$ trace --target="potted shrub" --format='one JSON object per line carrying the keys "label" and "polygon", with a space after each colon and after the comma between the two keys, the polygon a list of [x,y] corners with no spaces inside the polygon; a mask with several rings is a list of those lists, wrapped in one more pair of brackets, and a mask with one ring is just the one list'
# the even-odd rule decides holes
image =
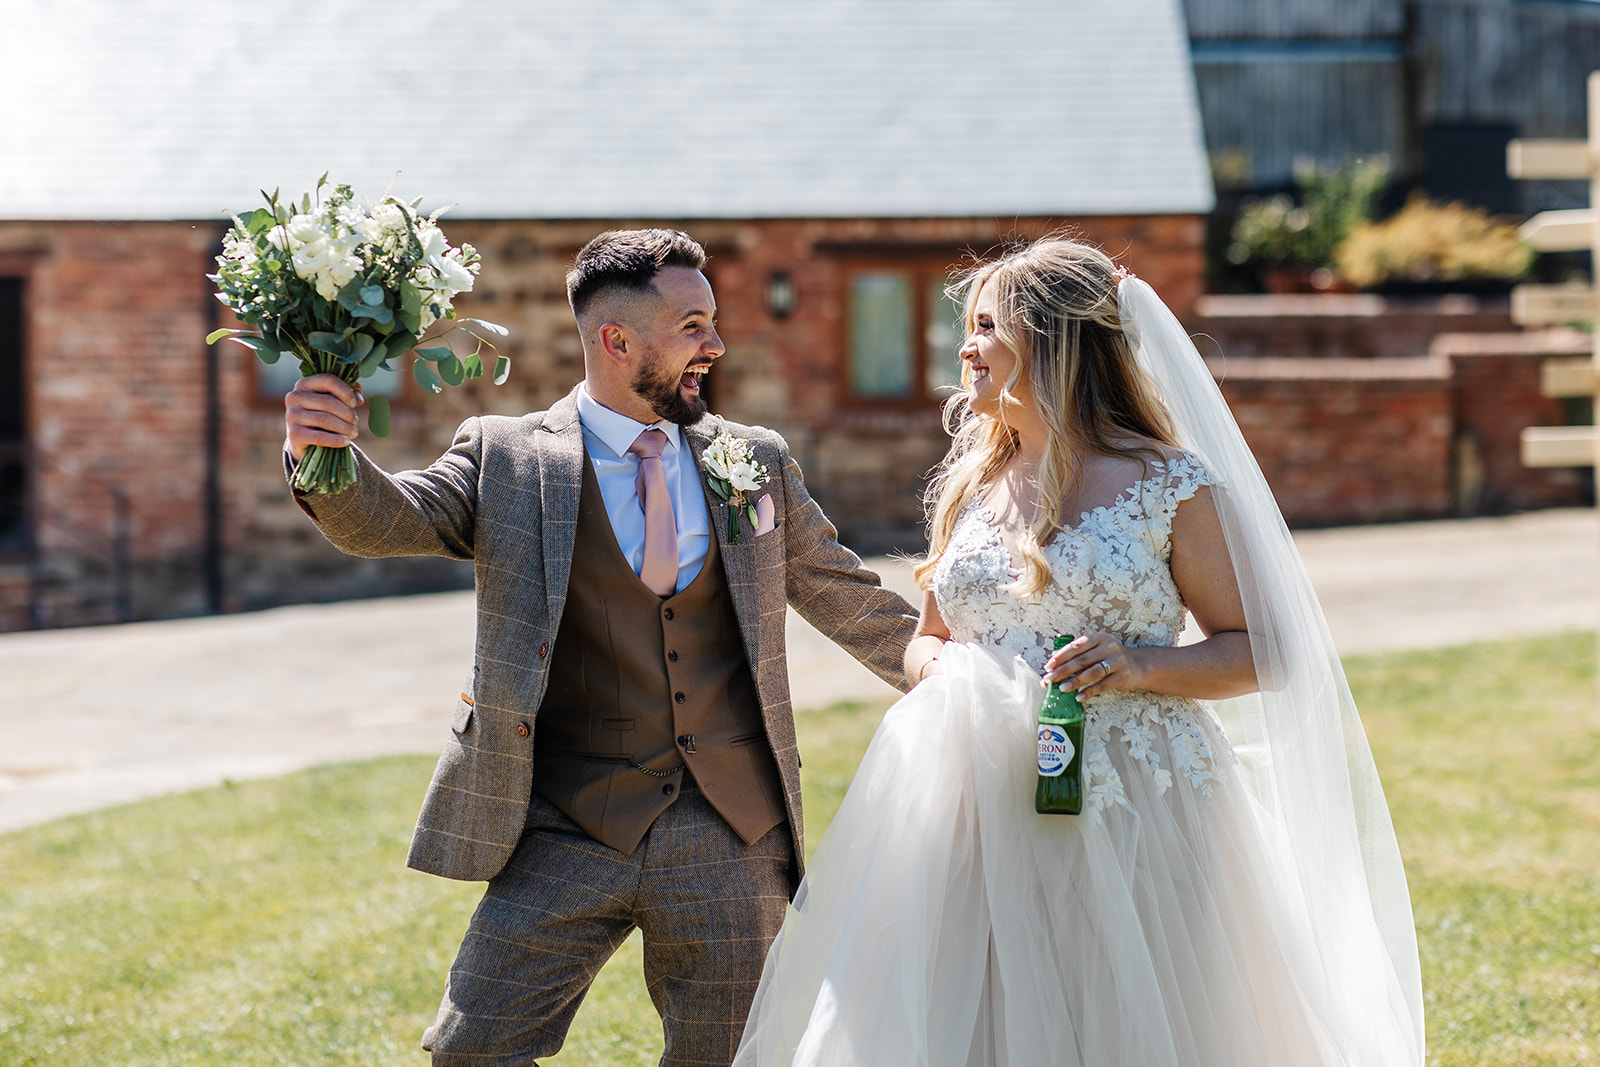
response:
{"label": "potted shrub", "polygon": [[1335,287],[1334,252],[1357,226],[1371,220],[1378,199],[1387,183],[1390,168],[1386,157],[1351,157],[1336,166],[1319,166],[1308,160],[1297,161],[1295,179],[1297,198],[1285,194],[1246,200],[1232,230],[1227,256],[1235,264],[1256,266],[1263,287],[1271,291],[1308,291]]}
{"label": "potted shrub", "polygon": [[1400,212],[1383,222],[1363,222],[1354,227],[1334,254],[1338,272],[1354,286],[1397,292],[1503,289],[1527,273],[1535,252],[1517,237],[1513,224],[1490,216],[1485,210],[1460,203],[1437,203],[1415,195]]}

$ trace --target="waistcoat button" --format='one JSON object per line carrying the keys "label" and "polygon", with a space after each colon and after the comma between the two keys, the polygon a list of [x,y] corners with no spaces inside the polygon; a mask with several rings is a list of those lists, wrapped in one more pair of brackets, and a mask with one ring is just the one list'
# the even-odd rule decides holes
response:
{"label": "waistcoat button", "polygon": [[674,612],[672,608],[668,607],[663,610],[663,618],[670,622],[674,617]]}
{"label": "waistcoat button", "polygon": [[677,662],[679,658],[679,654],[674,650],[668,650],[667,657],[670,662]]}
{"label": "waistcoat button", "polygon": [[674,693],[674,699],[676,703],[681,704],[685,703],[686,697],[682,691]]}
{"label": "waistcoat button", "polygon": [[548,652],[548,642],[544,643],[541,643],[537,653],[538,657],[542,659],[546,657]]}
{"label": "waistcoat button", "polygon": [[668,796],[672,796],[675,791],[675,786],[669,783],[663,786],[663,793]]}
{"label": "waistcoat button", "polygon": [[530,733],[528,725],[524,722],[518,722],[516,726],[516,730],[519,736],[526,739]]}

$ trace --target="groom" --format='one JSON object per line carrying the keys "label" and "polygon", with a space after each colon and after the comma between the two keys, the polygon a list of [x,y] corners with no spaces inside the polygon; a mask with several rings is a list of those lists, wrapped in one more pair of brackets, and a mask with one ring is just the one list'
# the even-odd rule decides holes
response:
{"label": "groom", "polygon": [[[436,1023],[422,1037],[436,1064],[526,1064],[555,1053],[598,970],[636,926],[643,932],[646,985],[665,1025],[664,1065],[730,1063],[771,942],[803,870],[799,767],[784,655],[785,602],[886,680],[903,689],[902,655],[916,622],[914,610],[839,544],[777,433],[707,417],[700,383],[723,353],[701,247],[681,231],[605,232],[581,250],[566,283],[584,347],[585,380],[549,410],[518,417],[475,416],[462,424],[449,451],[426,470],[387,474],[357,451],[358,483],[341,494],[296,498],[334,546],[357,556],[428,554],[475,560],[478,613],[475,661],[414,833],[408,865],[443,877],[490,881],[454,963]],[[289,458],[296,463],[310,445],[346,446],[355,435],[357,394],[336,377],[304,378],[286,398]],[[725,429],[767,473],[730,532],[728,507],[704,479],[703,454]]]}

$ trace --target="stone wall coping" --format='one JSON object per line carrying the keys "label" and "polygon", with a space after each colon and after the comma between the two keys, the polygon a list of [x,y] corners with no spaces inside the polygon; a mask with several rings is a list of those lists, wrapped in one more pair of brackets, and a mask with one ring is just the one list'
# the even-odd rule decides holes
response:
{"label": "stone wall coping", "polygon": [[1587,355],[1592,351],[1593,339],[1590,333],[1573,329],[1554,329],[1525,332],[1440,333],[1429,344],[1429,354],[1434,357],[1499,356],[1512,355],[1535,356],[1556,356]]}
{"label": "stone wall coping", "polygon": [[1372,318],[1393,314],[1450,316],[1502,312],[1509,307],[1509,299],[1502,297],[1481,297],[1469,294],[1447,294],[1430,297],[1394,297],[1370,294],[1318,293],[1314,294],[1205,294],[1196,299],[1193,312],[1197,319],[1248,318]]}
{"label": "stone wall coping", "polygon": [[1312,381],[1437,381],[1450,379],[1452,371],[1449,359],[1430,357],[1334,358],[1304,357],[1225,358],[1212,357],[1206,360],[1207,367],[1220,383],[1235,381],[1305,380]]}

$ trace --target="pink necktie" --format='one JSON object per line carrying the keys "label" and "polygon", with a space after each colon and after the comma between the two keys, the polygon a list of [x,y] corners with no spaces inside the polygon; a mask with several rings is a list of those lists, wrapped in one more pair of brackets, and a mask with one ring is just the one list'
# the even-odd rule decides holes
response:
{"label": "pink necktie", "polygon": [[645,517],[645,538],[640,578],[648,588],[663,598],[676,593],[679,566],[676,525],[661,454],[668,441],[666,434],[660,429],[650,428],[640,434],[627,451],[639,459],[636,487]]}

